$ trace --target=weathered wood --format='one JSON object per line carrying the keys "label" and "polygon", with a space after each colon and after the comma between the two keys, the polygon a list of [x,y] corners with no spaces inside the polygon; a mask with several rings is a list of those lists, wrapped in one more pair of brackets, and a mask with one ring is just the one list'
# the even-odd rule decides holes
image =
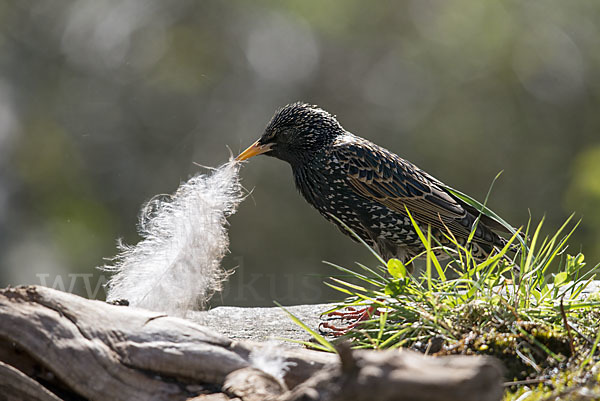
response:
{"label": "weathered wood", "polygon": [[[129,400],[134,399],[157,400],[185,400],[197,393],[190,385],[205,384],[209,387],[221,386],[229,373],[248,366],[249,352],[260,349],[262,345],[248,342],[235,342],[186,320],[140,309],[111,305],[43,287],[30,287],[0,290],[0,336],[1,360],[21,360],[20,365],[27,366],[35,365],[38,370],[50,370],[55,378],[51,384],[92,400]],[[278,353],[297,364],[287,384],[293,386],[309,377],[326,364],[335,362],[335,356],[312,351],[282,350]]]}
{"label": "weathered wood", "polygon": [[245,401],[277,401],[281,396],[287,392],[286,386],[274,377],[254,367],[247,367],[233,372],[228,375],[223,386],[223,390],[229,394],[239,397]]}
{"label": "weathered wood", "polygon": [[380,352],[351,351],[346,345],[338,348],[342,362],[341,366],[331,366],[324,369],[280,399],[280,401],[370,401],[375,399],[379,401],[496,401],[502,399],[502,367],[495,358],[483,357],[457,356],[436,358],[428,357],[413,351],[402,351],[392,350]]}
{"label": "weathered wood", "polygon": [[[104,400],[261,400],[371,400],[375,393],[378,400],[499,400],[501,372],[495,361],[487,358],[469,357],[433,358],[411,353],[365,351],[352,353],[348,350],[342,352],[342,365],[336,355],[244,341],[233,341],[190,321],[140,309],[111,305],[43,287],[33,286],[0,290],[0,394],[8,399],[29,399],[51,401],[75,399]],[[285,384],[252,365],[251,361],[256,353],[267,355],[290,366],[283,378]],[[441,391],[444,398],[433,396]]]}
{"label": "weathered wood", "polygon": [[0,399],[10,401],[20,401],[24,400],[35,401],[60,401],[60,399],[40,384],[19,370],[0,361]]}

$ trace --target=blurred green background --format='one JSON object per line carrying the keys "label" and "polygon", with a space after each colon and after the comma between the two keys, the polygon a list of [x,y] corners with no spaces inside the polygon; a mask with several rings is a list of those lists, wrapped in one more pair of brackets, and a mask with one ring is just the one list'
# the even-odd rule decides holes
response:
{"label": "blurred green background", "polygon": [[[536,221],[546,214],[548,229],[556,229],[573,210],[584,221],[571,243],[572,251],[584,250],[589,264],[600,260],[600,1],[524,1],[428,0],[366,2],[354,0],[238,1],[81,0],[77,1],[0,0],[0,286],[36,283],[103,298],[103,276],[94,268],[116,253],[115,242],[120,236],[127,243],[137,243],[136,224],[140,206],[155,194],[173,192],[182,180],[203,169],[193,163],[216,167],[258,138],[276,108],[299,99],[317,104],[337,115],[346,129],[395,151],[450,185],[482,200],[494,175],[505,170],[489,201],[492,208],[516,226],[526,223],[530,212]],[[231,254],[223,261],[226,268],[239,266],[224,293],[216,297],[213,304],[272,305],[273,298],[284,303],[317,302],[341,297],[320,284],[333,271],[322,259],[350,267],[354,261],[374,263],[368,252],[342,235],[304,202],[295,190],[289,167],[280,161],[266,157],[254,159],[241,170],[245,187],[254,191],[230,220]]]}

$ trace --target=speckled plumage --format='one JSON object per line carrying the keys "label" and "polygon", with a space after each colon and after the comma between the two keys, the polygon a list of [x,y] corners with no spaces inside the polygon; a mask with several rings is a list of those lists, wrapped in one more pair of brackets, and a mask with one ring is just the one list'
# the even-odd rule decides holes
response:
{"label": "speckled plumage", "polygon": [[[351,235],[332,216],[342,221],[385,258],[396,257],[406,261],[423,251],[423,247],[405,211],[405,206],[424,232],[431,225],[433,236],[443,243],[448,242],[442,233],[448,230],[461,242],[465,243],[476,219],[478,212],[447,191],[445,185],[410,162],[371,142],[347,132],[332,115],[317,107],[301,103],[295,103],[278,110],[268,125],[263,136],[255,143],[262,148],[261,153],[287,161],[291,165],[296,185],[306,200],[326,218],[338,226],[346,234]],[[471,247],[474,256],[484,257],[496,247],[503,246],[505,240],[492,230],[504,230],[495,220],[482,216],[477,228]]]}

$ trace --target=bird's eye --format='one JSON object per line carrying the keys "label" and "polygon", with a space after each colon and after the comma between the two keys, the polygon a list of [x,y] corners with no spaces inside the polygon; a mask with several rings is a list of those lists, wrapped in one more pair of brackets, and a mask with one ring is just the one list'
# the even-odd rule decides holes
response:
{"label": "bird's eye", "polygon": [[297,135],[296,131],[294,129],[290,128],[286,128],[282,130],[281,130],[279,134],[279,141],[285,143],[290,143],[295,142]]}
{"label": "bird's eye", "polygon": [[264,139],[266,141],[272,141],[276,140],[279,141],[286,141],[293,136],[293,129],[289,128],[280,128],[278,129],[274,129],[270,130],[265,134]]}

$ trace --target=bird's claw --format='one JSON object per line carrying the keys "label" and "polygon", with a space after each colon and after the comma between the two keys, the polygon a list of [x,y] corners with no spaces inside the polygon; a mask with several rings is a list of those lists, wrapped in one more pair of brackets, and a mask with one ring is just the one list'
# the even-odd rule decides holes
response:
{"label": "bird's claw", "polygon": [[341,327],[335,325],[329,322],[321,322],[319,325],[319,330],[324,333],[337,337],[345,335],[351,330],[355,328],[372,317],[381,313],[373,306],[369,306],[362,308],[357,308],[350,306],[345,308],[346,311],[338,310],[327,313],[325,316],[335,319],[338,319],[352,322],[345,326]]}

